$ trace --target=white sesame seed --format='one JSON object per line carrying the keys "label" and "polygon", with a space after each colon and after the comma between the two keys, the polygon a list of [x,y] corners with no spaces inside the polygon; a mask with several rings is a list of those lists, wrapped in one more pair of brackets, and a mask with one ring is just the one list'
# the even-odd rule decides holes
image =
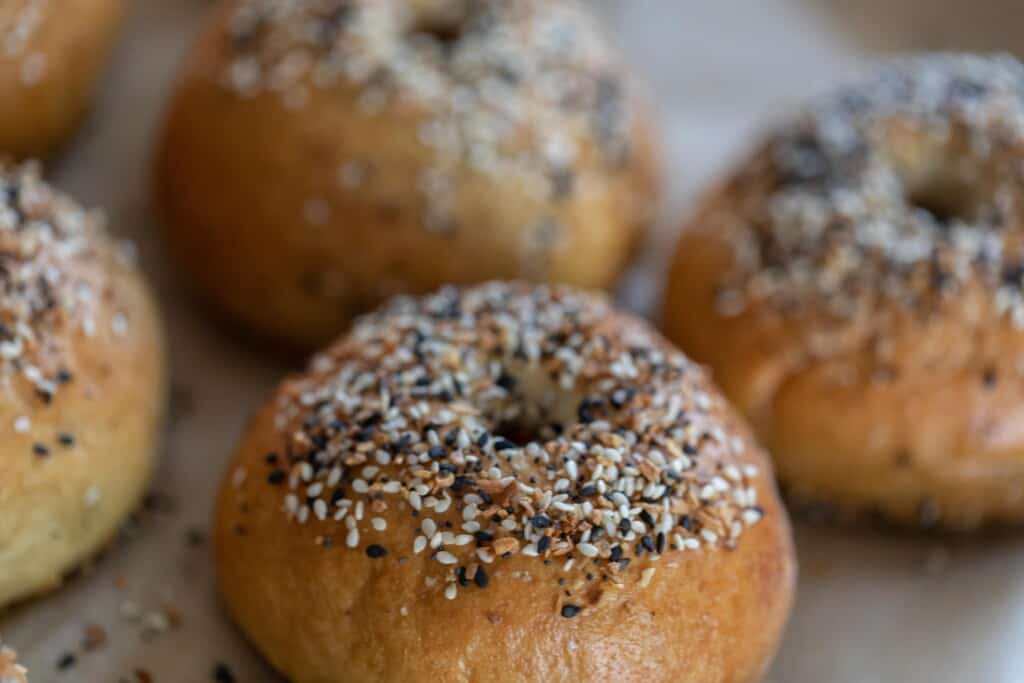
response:
{"label": "white sesame seed", "polygon": [[443,550],[436,553],[435,558],[436,561],[442,564],[448,565],[452,565],[457,564],[458,561],[456,557],[447,551],[443,551]]}
{"label": "white sesame seed", "polygon": [[414,539],[413,550],[414,554],[418,554],[424,550],[427,546],[428,540],[425,536],[419,535]]}
{"label": "white sesame seed", "polygon": [[98,504],[101,498],[101,489],[96,485],[91,485],[86,490],[83,497],[84,505],[89,508],[93,507]]}
{"label": "white sesame seed", "polygon": [[346,545],[351,548],[354,548],[358,546],[360,537],[359,532],[357,528],[351,528],[348,533],[346,539]]}
{"label": "white sesame seed", "polygon": [[650,583],[656,571],[654,567],[650,567],[643,570],[641,574],[641,578],[639,583],[641,587],[646,588]]}

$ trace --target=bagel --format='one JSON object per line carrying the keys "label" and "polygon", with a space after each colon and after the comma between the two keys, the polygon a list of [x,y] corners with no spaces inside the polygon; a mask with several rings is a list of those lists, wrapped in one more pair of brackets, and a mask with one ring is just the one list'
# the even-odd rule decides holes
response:
{"label": "bagel", "polygon": [[310,351],[329,342],[353,320],[396,293],[426,293],[446,284],[467,284],[502,278],[522,278],[600,288],[611,286],[626,266],[655,205],[654,131],[645,97],[619,56],[576,0],[297,0],[232,0],[218,12],[183,69],[156,156],[156,198],[164,216],[166,243],[185,277],[206,300],[242,327]]}
{"label": "bagel", "polygon": [[710,194],[681,239],[669,278],[663,317],[667,335],[694,358],[711,366],[716,381],[746,416],[774,458],[782,487],[796,504],[843,522],[878,518],[904,526],[965,529],[1024,521],[1024,251],[1024,67],[1011,57],[932,54],[885,64],[876,75],[824,99],[770,136],[726,184]]}
{"label": "bagel", "polygon": [[0,4],[0,155],[12,155],[20,159],[47,156],[72,134],[90,103],[96,83],[109,57],[124,11],[124,0],[7,0]]}
{"label": "bagel", "polygon": [[795,562],[788,520],[776,494],[769,463],[743,423],[697,367],[642,322],[611,307],[604,299],[563,287],[491,283],[467,289],[447,288],[421,299],[402,297],[378,313],[359,320],[351,333],[313,359],[307,372],[285,381],[250,424],[221,486],[215,522],[215,556],[221,591],[236,622],[273,665],[295,683],[350,681],[590,680],[727,682],[757,680],[776,649],[793,598]]}
{"label": "bagel", "polygon": [[44,182],[34,164],[18,166],[0,165],[0,435],[0,607],[57,586],[63,575],[81,564],[111,539],[126,516],[140,500],[156,455],[165,390],[161,331],[155,307],[128,253],[107,236],[101,214],[88,212]]}

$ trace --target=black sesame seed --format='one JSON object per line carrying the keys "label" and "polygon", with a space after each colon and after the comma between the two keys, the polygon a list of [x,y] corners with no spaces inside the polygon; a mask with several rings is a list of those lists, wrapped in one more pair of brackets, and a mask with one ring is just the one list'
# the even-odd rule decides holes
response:
{"label": "black sesame seed", "polygon": [[587,485],[582,487],[579,491],[579,495],[587,497],[597,495],[598,491],[597,487],[594,485]]}
{"label": "black sesame seed", "polygon": [[278,461],[278,454],[274,452],[270,452],[265,455],[265,462],[270,465],[276,464]]}
{"label": "black sesame seed", "polygon": [[58,383],[65,384],[70,383],[73,379],[73,374],[69,371],[65,369],[62,369],[57,372],[56,377]]}
{"label": "black sesame seed", "polygon": [[595,408],[599,408],[603,405],[603,401],[599,399],[583,399],[579,405],[578,410],[578,418],[581,423],[589,423],[596,420]]}
{"label": "black sesame seed", "polygon": [[565,604],[561,609],[561,616],[565,618],[574,618],[582,611],[581,607],[569,604]]}
{"label": "black sesame seed", "polygon": [[619,523],[618,528],[621,535],[627,535],[631,529],[631,524],[628,519],[622,518]]}
{"label": "black sesame seed", "polygon": [[617,562],[621,560],[623,556],[623,549],[620,544],[612,547],[610,553],[609,557],[609,561],[613,562]]}
{"label": "black sesame seed", "polygon": [[692,444],[688,443],[684,443],[682,449],[684,453],[690,456],[694,456],[698,453],[698,449]]}
{"label": "black sesame seed", "polygon": [[535,528],[542,529],[548,528],[552,526],[552,520],[546,516],[542,514],[538,514],[531,518],[531,523]]}
{"label": "black sesame seed", "polygon": [[686,531],[691,532],[693,531],[693,520],[690,516],[685,514],[680,516],[679,521],[679,526],[685,529]]}
{"label": "black sesame seed", "polygon": [[654,552],[655,548],[653,539],[650,535],[646,534],[641,537],[641,544],[643,548],[649,552]]}
{"label": "black sesame seed", "polygon": [[493,534],[489,532],[483,531],[478,531],[474,533],[474,537],[478,544],[485,544],[490,543],[493,539]]}
{"label": "black sesame seed", "polygon": [[357,431],[355,435],[355,440],[362,442],[373,440],[377,430],[375,426],[371,425]]}
{"label": "black sesame seed", "polygon": [[334,490],[330,498],[331,505],[337,505],[344,497],[344,490],[341,488],[339,488]]}
{"label": "black sesame seed", "polygon": [[664,551],[666,543],[666,536],[664,532],[659,532],[657,535],[655,544],[657,553],[661,555]]}
{"label": "black sesame seed", "polygon": [[387,552],[385,548],[379,545],[375,544],[371,544],[366,548],[366,552],[367,556],[373,559],[377,559],[385,556]]}
{"label": "black sesame seed", "polygon": [[476,440],[476,445],[480,448],[484,448],[487,444],[490,439],[490,434],[485,431],[480,434]]}
{"label": "black sesame seed", "polygon": [[443,459],[447,455],[447,451],[444,446],[434,446],[428,450],[428,456],[432,459]]}
{"label": "black sesame seed", "polygon": [[50,453],[50,449],[45,445],[41,443],[34,443],[32,449],[34,454],[40,457],[47,457]]}
{"label": "black sesame seed", "polygon": [[650,528],[655,526],[655,522],[653,518],[647,510],[642,510],[640,513],[641,522],[642,520],[646,526]]}
{"label": "black sesame seed", "polygon": [[61,655],[57,663],[57,668],[62,671],[72,668],[76,663],[77,659],[74,653],[68,652]]}
{"label": "black sesame seed", "polygon": [[280,469],[274,469],[269,473],[268,478],[268,482],[272,485],[279,485],[283,483],[287,478],[287,474],[284,470]]}
{"label": "black sesame seed", "polygon": [[509,440],[504,438],[499,437],[499,438],[495,440],[494,447],[496,451],[509,450],[517,448],[516,444]]}
{"label": "black sesame seed", "polygon": [[478,568],[476,573],[474,577],[474,581],[478,587],[482,588],[486,588],[489,583],[489,578],[484,568],[482,566]]}
{"label": "black sesame seed", "polygon": [[456,575],[458,583],[462,587],[468,587],[469,581],[466,575],[466,568],[463,566],[459,566],[456,571]]}
{"label": "black sesame seed", "polygon": [[549,549],[551,542],[551,537],[545,536],[538,540],[537,545],[537,549],[539,553],[544,553]]}
{"label": "black sesame seed", "polygon": [[66,447],[70,447],[74,446],[75,442],[75,437],[71,434],[66,432],[62,432],[58,434],[58,441],[62,446]]}
{"label": "black sesame seed", "polygon": [[513,391],[516,385],[516,381],[515,378],[503,372],[494,383],[507,392]]}

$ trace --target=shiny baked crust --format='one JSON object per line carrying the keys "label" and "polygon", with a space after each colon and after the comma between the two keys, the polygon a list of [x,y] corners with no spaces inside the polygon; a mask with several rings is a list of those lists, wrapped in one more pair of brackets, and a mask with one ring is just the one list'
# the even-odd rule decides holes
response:
{"label": "shiny baked crust", "polygon": [[156,455],[165,390],[162,337],[155,307],[129,255],[106,235],[101,214],[87,212],[42,181],[35,166],[0,166],[0,465],[0,607],[59,585],[62,576],[106,544],[141,496]]}
{"label": "shiny baked crust", "polygon": [[588,14],[574,0],[440,1],[377,0],[276,3],[266,0],[234,0],[218,13],[184,67],[159,146],[156,173],[157,198],[165,217],[167,242],[187,278],[214,306],[251,329],[311,350],[328,342],[353,320],[395,293],[425,293],[440,286],[505,278],[556,281],[597,288],[611,286],[628,262],[656,206],[654,135],[650,113],[640,88]]}
{"label": "shiny baked crust", "polygon": [[723,187],[711,193],[682,237],[668,283],[664,313],[666,334],[696,359],[711,366],[716,381],[750,421],[775,460],[781,484],[795,502],[844,520],[878,515],[901,524],[969,528],[991,523],[1017,523],[1024,519],[1024,325],[1021,162],[1024,155],[1024,67],[1010,57],[929,55],[888,65],[873,78],[816,103],[805,116],[771,136]]}
{"label": "shiny baked crust", "polygon": [[97,81],[109,56],[125,7],[123,0],[8,0],[0,5],[0,154],[11,155],[21,159],[47,156],[71,135],[88,107]]}
{"label": "shiny baked crust", "polygon": [[744,425],[701,371],[639,320],[615,310],[605,300],[569,289],[493,283],[463,290],[449,288],[423,299],[403,299],[356,324],[353,332],[313,359],[307,372],[288,379],[253,419],[223,480],[215,524],[216,561],[221,591],[235,620],[272,664],[296,683],[349,681],[498,680],[752,681],[761,676],[776,648],[792,601],[795,565],[788,521],[775,492],[770,466]]}

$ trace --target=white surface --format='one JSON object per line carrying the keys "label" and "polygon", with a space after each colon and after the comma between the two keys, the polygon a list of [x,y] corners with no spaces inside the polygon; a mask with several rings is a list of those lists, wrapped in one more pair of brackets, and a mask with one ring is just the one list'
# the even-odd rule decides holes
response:
{"label": "white surface", "polygon": [[[284,364],[223,333],[178,293],[161,256],[154,222],[147,212],[147,171],[154,133],[174,69],[210,3],[205,0],[136,0],[138,8],[125,34],[110,80],[85,131],[54,169],[57,181],[89,203],[108,208],[117,231],[140,240],[150,276],[162,296],[170,331],[178,410],[155,489],[175,501],[175,510],[147,512],[132,535],[59,593],[0,618],[0,635],[20,650],[35,683],[133,681],[135,668],[145,668],[157,683],[211,682],[214,662],[227,662],[239,681],[258,683],[275,680],[224,619],[214,594],[208,550],[185,543],[188,529],[206,527],[216,481],[249,411],[285,370]],[[923,47],[1013,48],[1024,10],[1019,1],[902,0],[603,0],[600,4],[635,63],[652,81],[662,114],[671,195],[667,211],[677,225],[695,195],[739,155],[759,127],[854,70],[877,48]],[[780,683],[899,681],[1021,681],[1024,677],[1024,568],[1024,541],[1014,534],[978,539],[939,539],[816,530],[801,527],[798,533],[802,570],[797,608],[770,680]],[[167,600],[182,614],[182,625],[145,641],[140,628],[121,614],[127,600],[150,612]],[[661,249],[634,273],[625,300],[636,309],[653,311]],[[79,644],[88,623],[102,624],[111,639],[103,650],[82,654]],[[77,666],[58,674],[55,663],[66,650],[78,653]]]}

